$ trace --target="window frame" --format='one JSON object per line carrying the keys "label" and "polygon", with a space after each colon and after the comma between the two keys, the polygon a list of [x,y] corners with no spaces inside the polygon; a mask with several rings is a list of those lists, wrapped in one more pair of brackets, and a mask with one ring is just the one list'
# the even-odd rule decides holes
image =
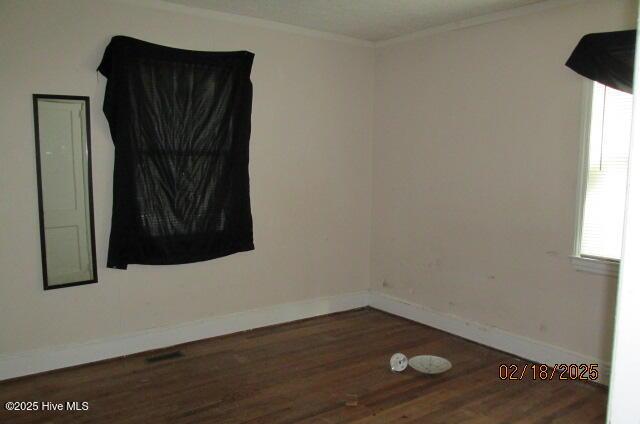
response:
{"label": "window frame", "polygon": [[575,224],[573,253],[570,259],[576,270],[603,275],[618,276],[619,273],[620,261],[615,259],[587,256],[581,254],[581,248],[582,232],[584,209],[589,172],[589,152],[591,125],[592,111],[593,91],[595,82],[587,79],[583,83],[582,109],[581,130],[578,173],[577,196],[575,218]]}

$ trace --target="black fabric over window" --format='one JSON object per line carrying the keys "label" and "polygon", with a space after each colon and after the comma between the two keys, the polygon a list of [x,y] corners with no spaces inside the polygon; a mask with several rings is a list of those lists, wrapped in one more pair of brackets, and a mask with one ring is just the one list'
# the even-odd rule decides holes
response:
{"label": "black fabric over window", "polygon": [[107,267],[126,269],[128,264],[178,264],[207,260],[254,248],[250,205],[248,168],[251,121],[252,89],[250,74],[254,55],[249,52],[202,52],[170,48],[122,36],[115,36],[107,47],[98,70],[108,79],[103,108],[109,124],[115,150],[112,222]]}
{"label": "black fabric over window", "polygon": [[612,88],[627,92],[632,94],[636,36],[636,30],[588,34],[581,39],[565,65],[583,76]]}

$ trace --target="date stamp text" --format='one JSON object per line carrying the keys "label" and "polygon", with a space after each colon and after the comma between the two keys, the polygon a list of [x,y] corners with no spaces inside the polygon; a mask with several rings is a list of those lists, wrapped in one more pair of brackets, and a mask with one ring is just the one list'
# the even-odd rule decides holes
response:
{"label": "date stamp text", "polygon": [[548,381],[555,379],[562,380],[585,381],[597,381],[599,376],[598,364],[557,364],[553,365],[539,364],[524,364],[501,364],[498,368],[498,376],[500,380],[521,380],[528,379]]}

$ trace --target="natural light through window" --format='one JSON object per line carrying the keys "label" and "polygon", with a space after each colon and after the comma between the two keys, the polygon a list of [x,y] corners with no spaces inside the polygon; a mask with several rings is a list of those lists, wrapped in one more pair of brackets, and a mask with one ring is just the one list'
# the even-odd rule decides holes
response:
{"label": "natural light through window", "polygon": [[623,223],[625,204],[628,161],[631,133],[632,107],[632,95],[608,87],[594,82],[593,90],[588,148],[588,163],[585,170],[587,179],[583,206],[581,236],[579,246],[579,254],[583,257],[619,260],[621,256]]}

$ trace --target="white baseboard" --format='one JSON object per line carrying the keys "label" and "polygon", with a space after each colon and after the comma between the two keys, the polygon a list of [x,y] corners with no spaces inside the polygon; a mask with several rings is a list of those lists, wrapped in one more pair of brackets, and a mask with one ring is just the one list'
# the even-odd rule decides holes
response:
{"label": "white baseboard", "polygon": [[378,292],[371,292],[370,297],[370,306],[377,309],[423,324],[427,325],[464,338],[505,352],[529,360],[550,365],[559,364],[598,364],[599,376],[597,382],[601,384],[608,384],[610,372],[610,364],[598,359],[587,356],[499,329],[463,319],[459,317],[441,312]]}
{"label": "white baseboard", "polygon": [[124,335],[86,342],[10,354],[0,355],[0,380],[6,379],[118,357],[193,341],[312,317],[364,307],[369,303],[369,291],[359,292],[277,305],[215,317],[168,327],[156,328]]}
{"label": "white baseboard", "polygon": [[227,334],[368,306],[436,328],[461,337],[538,363],[555,364],[559,363],[598,364],[600,373],[598,383],[609,384],[610,364],[600,360],[502,330],[438,311],[378,292],[359,292],[277,305],[205,319],[173,326],[158,328],[92,341],[10,354],[0,355],[0,380],[23,376],[137,353]]}

